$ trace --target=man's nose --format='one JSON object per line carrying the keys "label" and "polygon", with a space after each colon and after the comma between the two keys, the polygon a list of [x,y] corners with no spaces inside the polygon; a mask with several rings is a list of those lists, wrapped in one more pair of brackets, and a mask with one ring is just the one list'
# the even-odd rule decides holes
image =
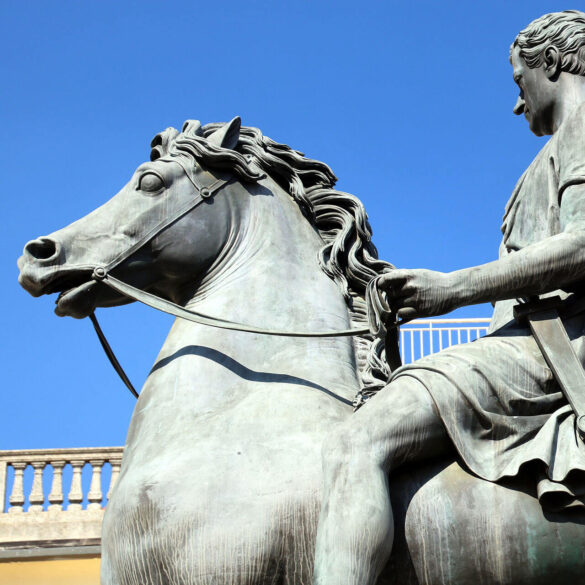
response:
{"label": "man's nose", "polygon": [[519,115],[523,114],[525,107],[525,102],[521,94],[518,98],[516,103],[513,109],[514,114]]}

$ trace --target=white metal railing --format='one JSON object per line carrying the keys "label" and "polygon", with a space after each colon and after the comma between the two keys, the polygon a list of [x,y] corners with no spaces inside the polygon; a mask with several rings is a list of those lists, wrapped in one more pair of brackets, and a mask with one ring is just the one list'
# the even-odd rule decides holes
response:
{"label": "white metal railing", "polygon": [[400,347],[403,363],[411,363],[426,355],[434,353],[451,346],[472,341],[486,334],[490,323],[490,318],[443,318],[439,319],[421,319],[410,322],[400,328]]}

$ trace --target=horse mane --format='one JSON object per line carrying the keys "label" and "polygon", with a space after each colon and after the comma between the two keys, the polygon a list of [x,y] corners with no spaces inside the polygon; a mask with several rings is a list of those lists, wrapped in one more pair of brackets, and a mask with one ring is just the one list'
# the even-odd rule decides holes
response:
{"label": "horse mane", "polygon": [[[237,144],[233,150],[219,147],[207,141],[207,137],[225,125],[221,123],[213,123],[202,126],[198,121],[187,120],[180,134],[174,127],[156,135],[152,142],[151,161],[166,155],[187,155],[205,168],[231,172],[244,182],[255,182],[267,173],[294,199],[307,219],[318,231],[324,243],[319,252],[319,261],[323,271],[339,286],[346,302],[352,326],[359,328],[368,327],[366,289],[371,280],[394,266],[378,258],[377,250],[371,240],[372,232],[364,206],[356,196],[333,189],[337,178],[326,163],[307,158],[303,153],[265,137],[258,128],[241,126]],[[361,387],[355,402],[358,406],[387,383],[391,370],[386,359],[383,336],[369,334],[354,337],[354,346]]]}

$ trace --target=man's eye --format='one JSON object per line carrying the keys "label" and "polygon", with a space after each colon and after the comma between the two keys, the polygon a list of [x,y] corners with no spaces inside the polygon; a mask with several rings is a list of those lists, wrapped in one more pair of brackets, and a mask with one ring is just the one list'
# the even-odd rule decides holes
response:
{"label": "man's eye", "polygon": [[165,185],[163,179],[157,174],[153,172],[147,172],[140,177],[138,185],[138,189],[151,193],[157,192],[162,189]]}

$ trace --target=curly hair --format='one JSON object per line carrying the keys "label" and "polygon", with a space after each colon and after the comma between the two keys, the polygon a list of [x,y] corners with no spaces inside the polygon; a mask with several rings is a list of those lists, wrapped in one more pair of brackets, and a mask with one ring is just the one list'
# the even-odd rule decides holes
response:
{"label": "curly hair", "polygon": [[398,331],[394,329],[387,333],[394,342],[393,350],[387,353],[385,345],[386,331],[377,314],[369,316],[367,298],[372,296],[371,282],[381,274],[395,267],[391,264],[379,259],[376,248],[371,240],[372,230],[362,203],[356,196],[334,189],[337,178],[325,163],[307,158],[302,152],[268,138],[257,128],[241,126],[237,143],[233,149],[220,148],[206,140],[211,134],[223,127],[224,123],[213,123],[202,126],[198,120],[187,120],[181,132],[171,127],[156,135],[151,144],[151,161],[170,154],[187,156],[203,168],[230,171],[242,181],[253,183],[263,176],[256,168],[269,174],[295,201],[308,221],[316,227],[323,241],[323,245],[319,252],[319,261],[322,269],[339,287],[346,301],[352,325],[359,328],[370,327],[370,333],[354,337],[354,347],[361,387],[353,404],[357,407],[385,386],[392,371],[399,366]]}
{"label": "curly hair", "polygon": [[518,34],[511,48],[518,47],[520,51],[520,55],[531,69],[539,67],[544,64],[544,54],[547,48],[553,46],[557,48],[561,55],[561,71],[585,77],[585,13],[577,10],[567,10],[567,11],[552,13],[544,15],[532,22]]}

